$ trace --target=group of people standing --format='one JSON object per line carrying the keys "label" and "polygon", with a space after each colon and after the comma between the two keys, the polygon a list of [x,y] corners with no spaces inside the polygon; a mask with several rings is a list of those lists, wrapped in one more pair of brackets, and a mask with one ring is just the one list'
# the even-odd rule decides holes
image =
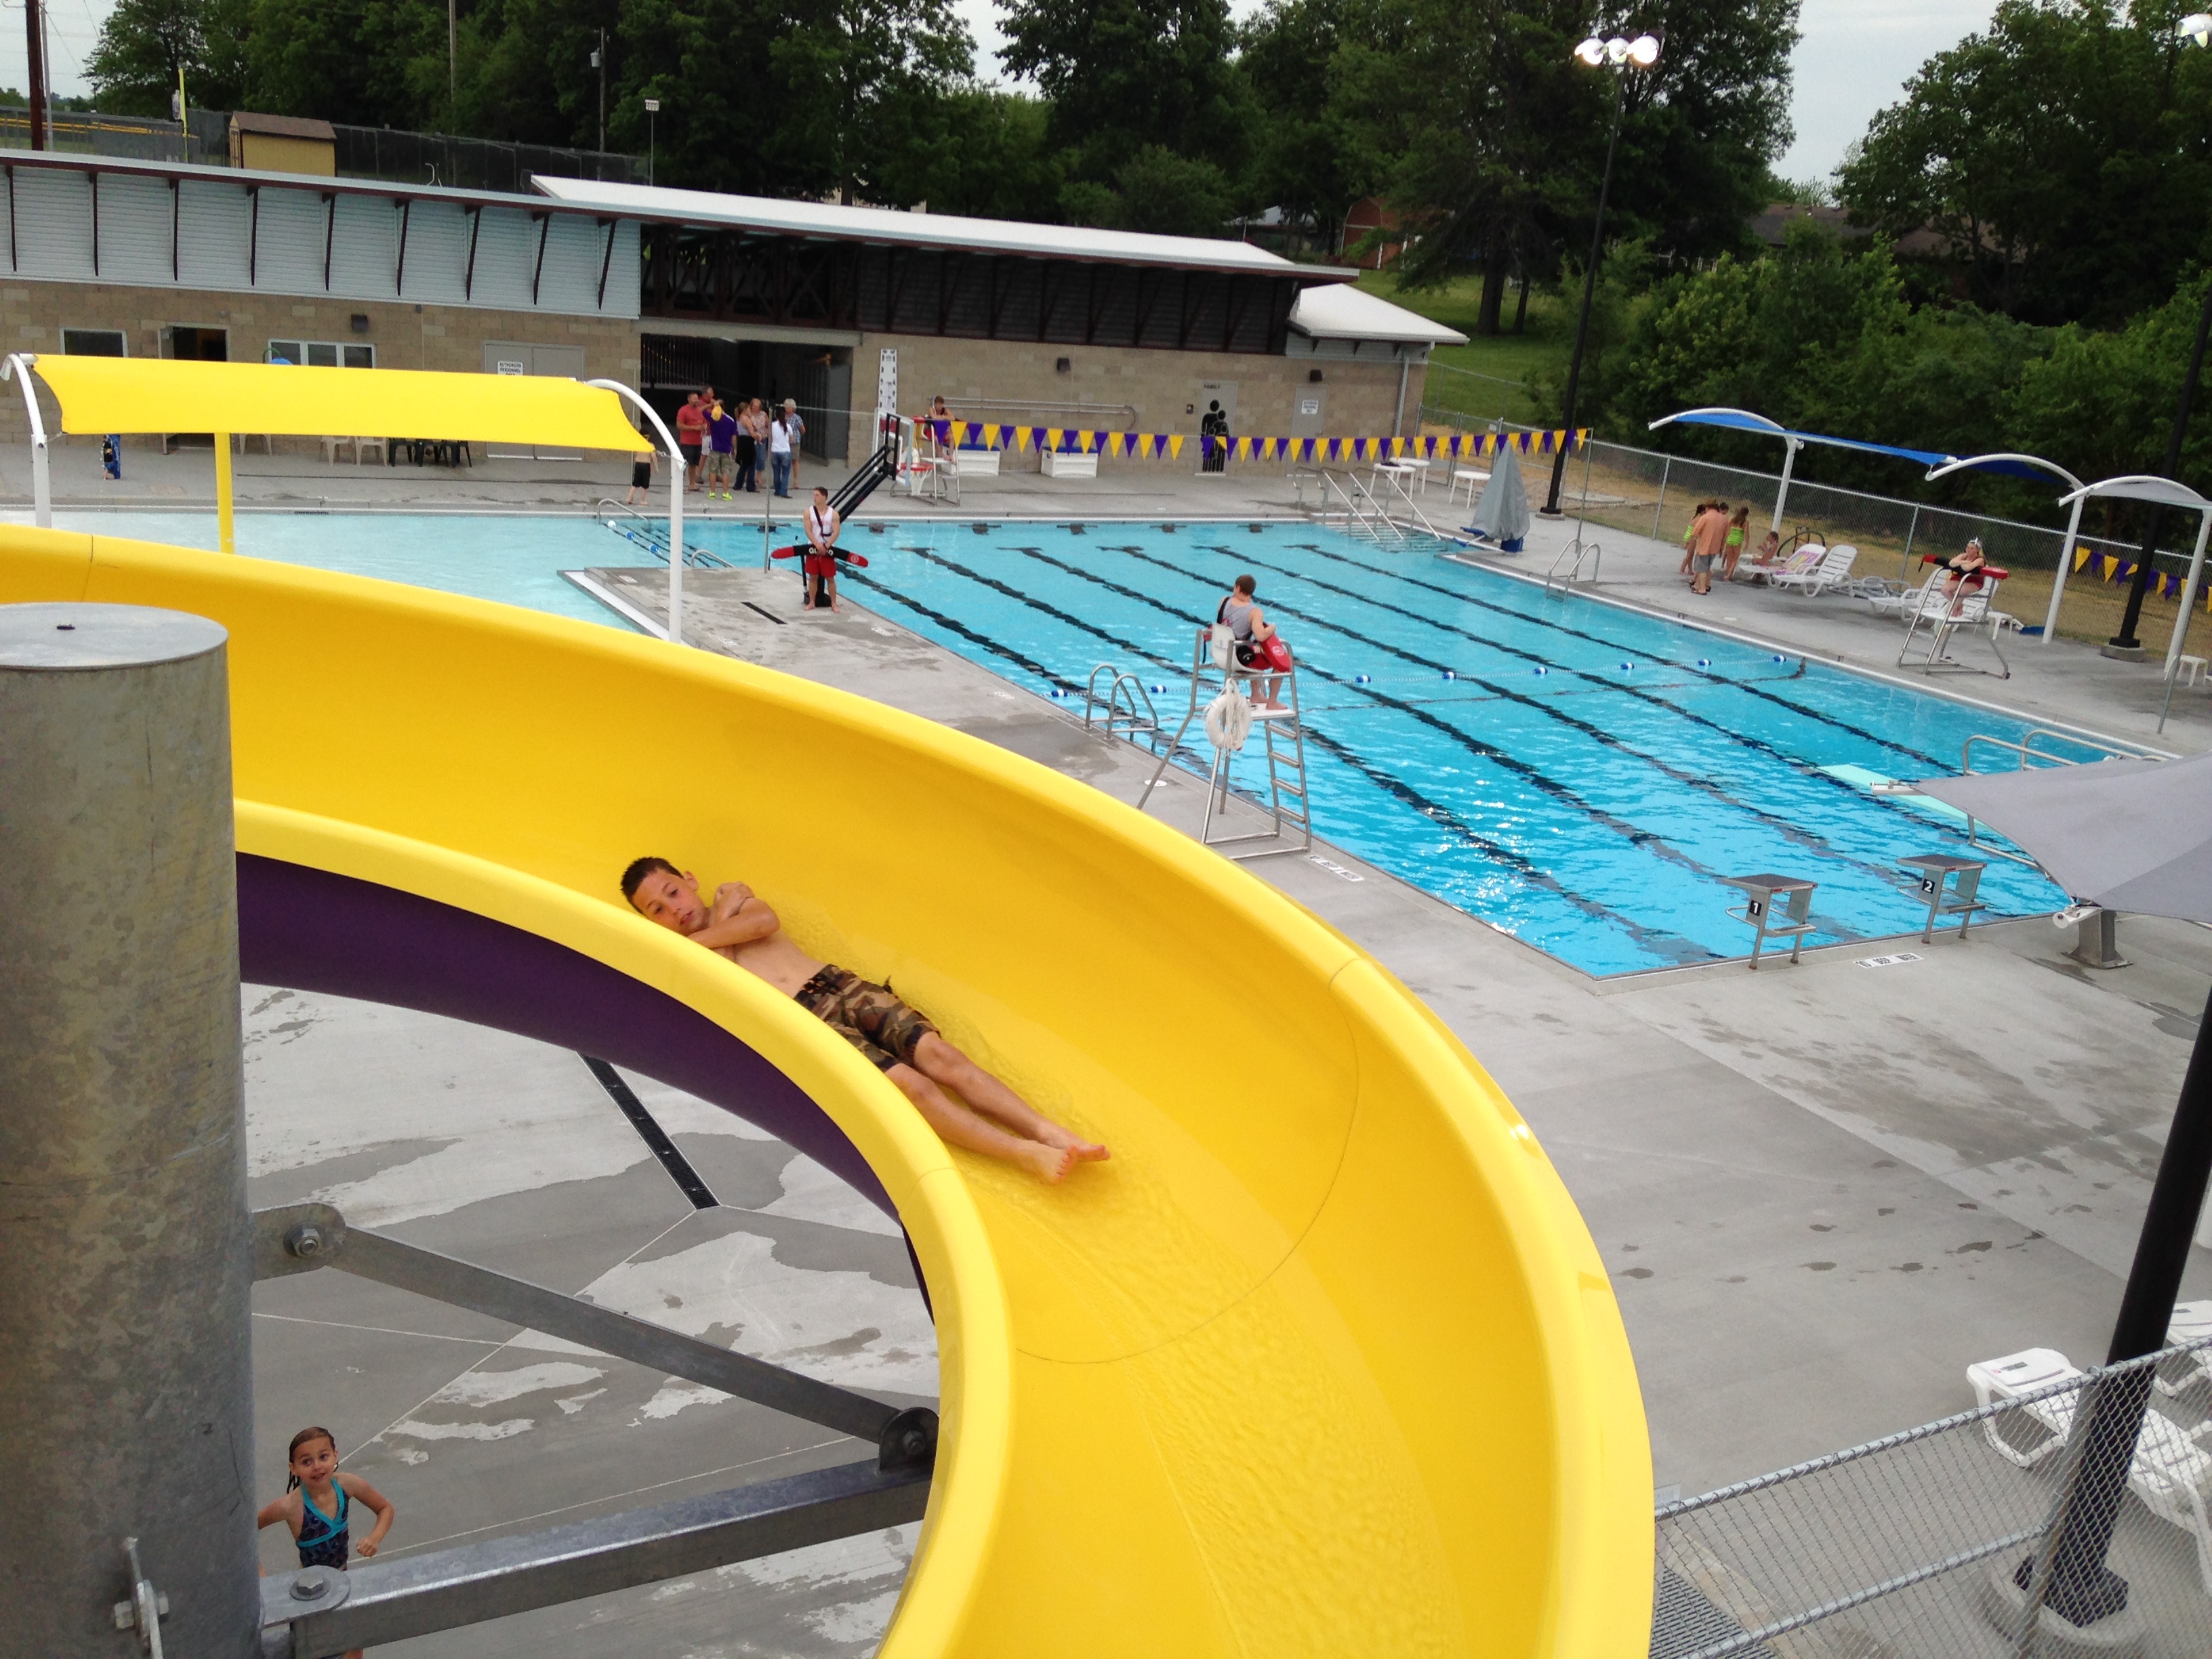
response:
{"label": "group of people standing", "polygon": [[737,491],[757,492],[763,471],[770,475],[774,495],[788,498],[795,459],[805,428],[794,399],[787,398],[772,411],[757,398],[726,405],[711,386],[690,394],[677,416],[676,434],[686,469],[685,490],[731,501]]}
{"label": "group of people standing", "polygon": [[[1690,577],[1692,592],[1710,593],[1713,570],[1717,563],[1723,580],[1734,580],[1748,543],[1749,506],[1740,506],[1731,512],[1726,501],[1709,499],[1700,502],[1682,538],[1685,550],[1680,574]],[[1771,528],[1752,562],[1756,564],[1770,563],[1779,549],[1779,533]]]}

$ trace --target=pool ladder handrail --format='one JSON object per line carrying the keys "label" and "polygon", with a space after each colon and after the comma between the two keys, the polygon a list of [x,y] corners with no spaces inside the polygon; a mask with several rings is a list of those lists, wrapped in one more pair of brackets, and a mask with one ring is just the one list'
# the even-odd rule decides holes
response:
{"label": "pool ladder handrail", "polygon": [[1364,532],[1378,541],[1383,539],[1385,532],[1391,541],[1404,542],[1407,532],[1395,522],[1368,488],[1361,483],[1355,474],[1346,472],[1341,483],[1336,473],[1323,468],[1318,472],[1324,487],[1324,514],[1328,495],[1333,494],[1343,501],[1351,519],[1346,530],[1352,534]]}
{"label": "pool ladder handrail", "polygon": [[[598,522],[624,539],[651,552],[664,564],[667,563],[669,544],[665,532],[653,516],[609,498],[600,498],[593,511]],[[734,569],[735,566],[721,556],[686,542],[684,563],[689,568]],[[618,521],[617,515],[638,521],[635,526]]]}
{"label": "pool ladder handrail", "polygon": [[[1588,580],[1594,585],[1599,580],[1601,568],[1601,544],[1595,540],[1585,541],[1578,530],[1575,538],[1556,556],[1544,580],[1547,592],[1553,591],[1555,582],[1560,592],[1569,591],[1576,581],[1583,580],[1581,573],[1585,556],[1591,561],[1591,570]],[[1574,556],[1565,576],[1559,576],[1559,565],[1571,554]]]}
{"label": "pool ladder handrail", "polygon": [[[1267,795],[1261,805],[1269,816],[1269,827],[1262,830],[1216,834],[1217,817],[1225,823],[1234,750],[1214,750],[1208,775],[1206,800],[1199,840],[1238,861],[1290,853],[1310,853],[1314,841],[1296,662],[1287,672],[1231,661],[1224,670],[1212,662],[1211,627],[1200,627],[1196,632],[1188,709],[1174,737],[1160,752],[1159,762],[1139,796],[1139,811],[1146,810],[1174,757],[1181,751],[1193,723],[1200,722],[1217,690],[1234,690],[1237,681],[1279,679],[1289,697],[1287,714],[1253,720],[1267,771]],[[1297,836],[1295,843],[1256,846],[1252,843],[1284,842],[1286,830]]]}
{"label": "pool ladder handrail", "polygon": [[[1428,519],[1416,501],[1407,482],[1408,474],[1392,474],[1390,486],[1391,494],[1425,534],[1441,540],[1458,539],[1440,530]],[[1387,518],[1391,509],[1370,489],[1367,493]],[[1391,518],[1392,526],[1403,537],[1412,532]]]}
{"label": "pool ladder handrail", "polygon": [[[1094,667],[1086,686],[1084,722],[1085,730],[1093,729],[1096,711],[1103,708],[1103,729],[1109,738],[1119,736],[1135,741],[1139,733],[1157,733],[1160,728],[1160,720],[1147,688],[1139,678],[1107,661]],[[1102,676],[1109,677],[1106,694],[1100,696],[1097,685]]]}

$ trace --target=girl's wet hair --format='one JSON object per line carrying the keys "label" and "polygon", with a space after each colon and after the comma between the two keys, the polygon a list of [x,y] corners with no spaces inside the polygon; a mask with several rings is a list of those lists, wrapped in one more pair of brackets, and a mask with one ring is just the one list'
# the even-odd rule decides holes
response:
{"label": "girl's wet hair", "polygon": [[[311,1426],[299,1431],[293,1437],[288,1449],[288,1466],[294,1461],[301,1447],[319,1439],[330,1441],[334,1452],[336,1449],[335,1437],[328,1429],[319,1426]],[[294,1474],[289,1478],[286,1489],[288,1492],[301,1485],[297,1474]]]}

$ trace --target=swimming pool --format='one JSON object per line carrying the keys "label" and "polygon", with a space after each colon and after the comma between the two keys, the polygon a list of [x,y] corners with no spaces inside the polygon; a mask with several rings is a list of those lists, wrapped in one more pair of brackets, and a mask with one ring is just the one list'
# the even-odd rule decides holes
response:
{"label": "swimming pool", "polygon": [[[1097,664],[1113,660],[1170,691],[1158,700],[1170,720],[1185,706],[1193,634],[1239,573],[1256,575],[1261,600],[1292,642],[1300,663],[1316,833],[1462,909],[1592,974],[1608,975],[1742,955],[1749,932],[1725,914],[1742,896],[1722,878],[1773,871],[1817,881],[1814,944],[1917,932],[1926,910],[1895,859],[1958,845],[1928,806],[1869,793],[1863,775],[1906,778],[1954,772],[1970,732],[2020,738],[2027,723],[1469,567],[1426,552],[1391,551],[1309,526],[1103,525],[971,526],[897,524],[858,539],[872,563],[844,579],[850,596],[1022,685],[1078,696]],[[1982,888],[1998,915],[2050,912],[2067,900],[2033,871],[1996,861]]]}
{"label": "swimming pool", "polygon": [[[1170,691],[1157,699],[1170,723],[1185,703],[1191,639],[1238,573],[1249,573],[1300,661],[1316,832],[1482,921],[1593,975],[1613,975],[1742,955],[1749,932],[1725,914],[1742,896],[1723,878],[1771,871],[1817,881],[1815,945],[1917,933],[1926,908],[1894,860],[1959,845],[1929,805],[1869,793],[1865,781],[1956,772],[1962,741],[1977,731],[2017,740],[2028,722],[1467,566],[1425,551],[1387,550],[1314,526],[1105,523],[1084,526],[926,522],[854,534],[872,564],[843,578],[847,595],[1024,687],[1078,696],[1097,664],[1113,660]],[[248,514],[238,521],[240,551],[425,584],[606,622],[607,614],[557,576],[562,568],[629,562],[635,556],[589,520]],[[1996,860],[1981,890],[1997,916],[2048,913],[2066,897],[2030,869]],[[213,524],[205,515],[103,515],[98,528],[206,546]],[[746,563],[758,556],[758,526],[687,522],[687,539]]]}

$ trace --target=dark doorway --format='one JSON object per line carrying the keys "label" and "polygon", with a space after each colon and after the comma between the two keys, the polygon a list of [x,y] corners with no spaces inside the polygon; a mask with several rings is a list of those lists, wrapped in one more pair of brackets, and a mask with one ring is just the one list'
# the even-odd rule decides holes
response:
{"label": "dark doorway", "polygon": [[[163,355],[173,360],[228,362],[228,330],[193,325],[170,325],[162,330]],[[213,448],[212,433],[166,433],[160,434],[161,447],[165,453],[175,447]]]}
{"label": "dark doorway", "polygon": [[739,401],[758,397],[770,407],[794,398],[806,423],[801,451],[823,462],[847,460],[853,353],[848,347],[647,333],[641,337],[644,394],[670,422],[687,392],[710,385],[725,400]]}
{"label": "dark doorway", "polygon": [[221,328],[176,325],[166,330],[170,348],[167,355],[175,359],[217,362],[228,362],[228,331]]}

